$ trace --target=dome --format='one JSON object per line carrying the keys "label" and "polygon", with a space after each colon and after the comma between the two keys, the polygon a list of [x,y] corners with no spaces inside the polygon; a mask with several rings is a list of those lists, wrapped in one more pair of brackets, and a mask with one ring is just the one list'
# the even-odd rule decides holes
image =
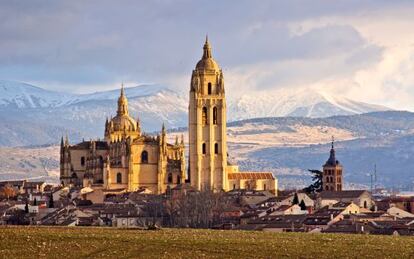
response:
{"label": "dome", "polygon": [[208,41],[208,39],[206,36],[206,40],[203,49],[203,55],[200,61],[197,63],[196,68],[198,70],[220,70],[219,66],[218,65],[214,59],[212,57],[211,51],[211,47]]}
{"label": "dome", "polygon": [[116,131],[125,129],[128,130],[133,130],[133,131],[137,130],[137,123],[134,119],[129,116],[128,107],[128,101],[125,95],[123,85],[122,85],[120,97],[118,99],[118,106],[117,115],[113,118],[112,118],[110,122],[113,126]]}
{"label": "dome", "polygon": [[197,63],[196,68],[198,70],[219,70],[219,67],[215,60],[211,58],[207,58],[205,59],[203,58]]}
{"label": "dome", "polygon": [[122,129],[130,130],[134,130],[134,132],[137,128],[137,123],[134,119],[127,115],[118,115],[111,119],[111,123],[113,124],[115,130],[124,130]]}

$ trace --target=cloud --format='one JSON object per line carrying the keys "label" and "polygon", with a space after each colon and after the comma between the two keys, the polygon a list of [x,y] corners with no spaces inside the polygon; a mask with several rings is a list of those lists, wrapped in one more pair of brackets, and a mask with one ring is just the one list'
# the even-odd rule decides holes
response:
{"label": "cloud", "polygon": [[[340,1],[263,1],[259,3],[248,1],[202,1],[117,1],[40,1],[26,2],[12,1],[0,3],[0,78],[34,83],[56,90],[87,92],[118,86],[121,81],[140,83],[163,83],[187,92],[191,72],[200,57],[204,37],[207,32],[213,45],[213,55],[224,70],[227,88],[248,91],[272,90],[287,87],[319,87],[332,91],[339,91],[354,99],[379,103],[383,102],[394,107],[410,107],[414,100],[414,94],[409,88],[412,82],[410,74],[412,49],[414,35],[411,31],[413,20],[411,16],[414,5],[407,1],[358,1],[354,0]],[[385,89],[392,89],[394,101],[390,102],[383,93]],[[358,94],[361,88],[367,89],[362,95]],[[401,93],[409,97],[397,98]],[[346,91],[339,89],[347,84]]]}

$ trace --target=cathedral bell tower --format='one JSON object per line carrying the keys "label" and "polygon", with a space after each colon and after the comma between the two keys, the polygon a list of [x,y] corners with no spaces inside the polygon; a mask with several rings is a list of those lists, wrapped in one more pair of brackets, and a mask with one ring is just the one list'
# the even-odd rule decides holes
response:
{"label": "cathedral bell tower", "polygon": [[203,56],[196,66],[192,73],[190,93],[189,94],[189,159],[190,179],[191,185],[199,190],[203,190],[207,189],[216,191],[221,190],[227,190],[227,156],[226,133],[226,105],[223,74],[218,65],[212,57],[211,48],[207,36],[203,49]]}

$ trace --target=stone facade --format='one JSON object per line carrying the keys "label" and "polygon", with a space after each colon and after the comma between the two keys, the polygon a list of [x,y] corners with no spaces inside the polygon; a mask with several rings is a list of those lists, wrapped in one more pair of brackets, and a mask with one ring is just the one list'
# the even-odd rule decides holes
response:
{"label": "stone facade", "polygon": [[222,71],[212,56],[211,47],[207,38],[203,48],[203,56],[196,66],[192,73],[189,97],[189,174],[191,185],[199,190],[207,189],[214,190],[223,190],[227,191],[235,188],[240,189],[255,189],[260,190],[267,189],[275,193],[277,192],[277,181],[271,173],[251,172],[239,172],[237,166],[229,163],[228,158],[227,146],[226,111],[226,103],[223,72]]}
{"label": "stone facade", "polygon": [[168,187],[173,187],[185,181],[185,163],[184,142],[177,139],[175,144],[168,144],[166,140],[166,133],[164,125],[160,134],[155,137],[146,135],[141,132],[140,123],[129,116],[128,109],[128,102],[122,87],[118,103],[117,115],[106,122],[105,127],[105,140],[97,140],[85,141],[71,146],[68,139],[61,141],[60,178],[63,185],[73,185],[83,187],[90,186],[108,191],[132,191],[145,188],[154,193],[164,193]]}

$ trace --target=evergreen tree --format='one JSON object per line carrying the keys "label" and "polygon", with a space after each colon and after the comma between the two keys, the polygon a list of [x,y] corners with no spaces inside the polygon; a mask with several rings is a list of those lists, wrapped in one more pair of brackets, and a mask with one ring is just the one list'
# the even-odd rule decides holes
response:
{"label": "evergreen tree", "polygon": [[26,214],[30,212],[29,211],[28,200],[26,200],[25,207],[25,212]]}
{"label": "evergreen tree", "polygon": [[299,205],[302,211],[303,210],[307,210],[307,208],[305,203],[303,199],[302,199]]}
{"label": "evergreen tree", "polygon": [[53,194],[51,191],[49,201],[49,208],[54,208],[54,205]]}
{"label": "evergreen tree", "polygon": [[313,170],[309,169],[308,171],[312,173],[312,184],[302,190],[306,192],[306,193],[311,194],[317,193],[322,191],[323,186],[322,185],[322,178],[323,172],[319,170]]}
{"label": "evergreen tree", "polygon": [[292,205],[300,204],[299,203],[299,199],[297,193],[295,193],[292,203]]}

